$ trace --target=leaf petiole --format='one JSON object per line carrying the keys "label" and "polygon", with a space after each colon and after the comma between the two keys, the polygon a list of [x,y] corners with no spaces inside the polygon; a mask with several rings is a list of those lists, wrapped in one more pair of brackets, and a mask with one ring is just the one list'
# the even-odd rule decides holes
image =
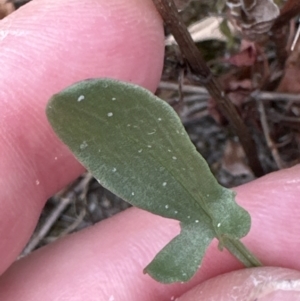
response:
{"label": "leaf petiole", "polygon": [[262,266],[262,264],[254,254],[239,240],[229,237],[224,236],[220,241],[219,248],[223,248],[224,247],[234,256],[246,267],[258,267]]}

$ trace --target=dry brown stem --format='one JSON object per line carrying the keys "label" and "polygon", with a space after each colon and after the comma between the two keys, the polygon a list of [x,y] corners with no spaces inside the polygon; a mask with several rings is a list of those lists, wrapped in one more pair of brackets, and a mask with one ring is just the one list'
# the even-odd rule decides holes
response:
{"label": "dry brown stem", "polygon": [[188,64],[194,76],[193,78],[196,82],[205,86],[209,93],[215,100],[220,109],[229,122],[234,132],[239,138],[247,157],[249,165],[253,172],[257,177],[262,176],[264,173],[258,158],[256,147],[248,129],[243,122],[235,107],[228,97],[225,94],[218,81],[213,75],[198,49],[194,43],[189,33],[178,12],[173,0],[153,0],[156,7],[166,24],[169,28],[175,39],[178,44],[184,58]]}

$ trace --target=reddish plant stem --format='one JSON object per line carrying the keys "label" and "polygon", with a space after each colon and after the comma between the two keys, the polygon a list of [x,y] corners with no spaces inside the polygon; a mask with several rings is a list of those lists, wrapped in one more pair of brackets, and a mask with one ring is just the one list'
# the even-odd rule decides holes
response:
{"label": "reddish plant stem", "polygon": [[264,173],[260,163],[255,145],[248,129],[243,122],[235,107],[228,97],[225,94],[218,81],[213,75],[203,58],[202,55],[194,43],[178,12],[173,0],[152,0],[164,21],[169,28],[179,46],[183,56],[192,71],[196,82],[205,86],[209,93],[214,99],[222,112],[227,119],[234,132],[238,137],[247,157],[249,165],[256,177],[262,176]]}
{"label": "reddish plant stem", "polygon": [[288,0],[282,8],[278,17],[275,21],[271,29],[272,34],[271,39],[276,46],[276,51],[280,70],[283,69],[287,58],[289,54],[286,48],[288,37],[288,24],[290,20],[300,14],[300,0]]}
{"label": "reddish plant stem", "polygon": [[276,31],[280,29],[284,26],[293,18],[300,14],[300,1],[298,0],[288,0],[283,7],[280,12],[280,14],[274,23],[271,30],[274,31]]}

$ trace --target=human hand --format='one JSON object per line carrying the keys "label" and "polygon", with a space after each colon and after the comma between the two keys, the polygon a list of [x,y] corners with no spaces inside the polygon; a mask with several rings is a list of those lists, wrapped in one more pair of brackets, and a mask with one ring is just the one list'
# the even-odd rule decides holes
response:
{"label": "human hand", "polygon": [[[164,45],[162,23],[150,0],[88,0],[83,2],[74,0],[41,0],[32,2],[0,22],[1,93],[0,110],[1,147],[0,152],[0,185],[1,189],[0,204],[0,274],[0,300],[44,300],[128,300],[135,301],[170,300],[187,292],[180,300],[209,300],[209,296],[219,301],[234,289],[236,300],[242,300],[242,294],[250,295],[255,283],[263,280],[258,275],[265,275],[266,279],[300,279],[300,273],[295,271],[282,271],[274,269],[246,269],[203,283],[206,279],[240,268],[239,263],[225,251],[220,254],[215,243],[211,245],[200,270],[190,283],[184,284],[164,285],[156,282],[147,275],[143,275],[142,270],[168,241],[178,233],[179,227],[177,221],[167,220],[134,208],[128,210],[94,226],[64,238],[33,253],[29,256],[13,263],[32,233],[46,199],[79,175],[83,170],[66,147],[55,136],[45,117],[45,107],[50,96],[70,84],[82,79],[94,77],[111,77],[134,82],[154,91],[159,80],[162,66]],[[300,167],[295,167],[265,177],[249,184],[237,188],[237,201],[248,210],[252,216],[253,227],[244,242],[265,265],[300,269],[298,250],[300,246],[299,223]],[[294,296],[284,295],[285,300],[295,300]],[[242,279],[248,279],[249,285],[244,284]]]}

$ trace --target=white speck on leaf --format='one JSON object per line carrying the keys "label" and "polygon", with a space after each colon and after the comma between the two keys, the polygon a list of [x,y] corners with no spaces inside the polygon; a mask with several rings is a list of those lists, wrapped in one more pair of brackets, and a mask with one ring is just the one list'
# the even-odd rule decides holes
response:
{"label": "white speck on leaf", "polygon": [[79,102],[80,102],[85,99],[85,96],[84,95],[80,95],[77,100]]}
{"label": "white speck on leaf", "polygon": [[174,211],[174,214],[177,214],[178,212],[179,211]]}
{"label": "white speck on leaf", "polygon": [[138,150],[138,152],[140,153],[144,150],[142,149]]}
{"label": "white speck on leaf", "polygon": [[168,148],[168,152],[171,152],[170,148],[169,150]]}
{"label": "white speck on leaf", "polygon": [[155,128],[152,132],[147,133],[148,135],[152,135],[156,133],[156,132]]}
{"label": "white speck on leaf", "polygon": [[114,168],[113,167],[112,172],[116,172],[117,170],[118,169]]}
{"label": "white speck on leaf", "polygon": [[172,158],[173,160],[177,160],[177,157],[173,156]]}
{"label": "white speck on leaf", "polygon": [[169,205],[165,205],[165,208],[168,209],[169,207]]}
{"label": "white speck on leaf", "polygon": [[163,184],[161,185],[166,186],[167,184],[167,182],[163,182]]}
{"label": "white speck on leaf", "polygon": [[190,216],[187,216],[188,219],[190,219]]}
{"label": "white speck on leaf", "polygon": [[127,124],[127,127],[130,127],[131,125],[132,124]]}
{"label": "white speck on leaf", "polygon": [[218,223],[217,225],[218,229],[221,225],[221,223]]}
{"label": "white speck on leaf", "polygon": [[112,117],[113,115],[112,111],[111,113],[110,111],[107,115],[108,117]]}
{"label": "white speck on leaf", "polygon": [[158,121],[162,121],[162,118],[158,118]]}
{"label": "white speck on leaf", "polygon": [[133,196],[136,194],[133,192],[130,194]]}
{"label": "white speck on leaf", "polygon": [[115,101],[117,99],[114,97],[112,97],[112,101]]}
{"label": "white speck on leaf", "polygon": [[147,145],[148,148],[152,148],[152,146],[151,145]]}
{"label": "white speck on leaf", "polygon": [[86,141],[83,141],[81,145],[80,146],[81,151],[82,150],[88,147],[88,145]]}
{"label": "white speck on leaf", "polygon": [[195,223],[199,223],[199,220],[195,220]]}

